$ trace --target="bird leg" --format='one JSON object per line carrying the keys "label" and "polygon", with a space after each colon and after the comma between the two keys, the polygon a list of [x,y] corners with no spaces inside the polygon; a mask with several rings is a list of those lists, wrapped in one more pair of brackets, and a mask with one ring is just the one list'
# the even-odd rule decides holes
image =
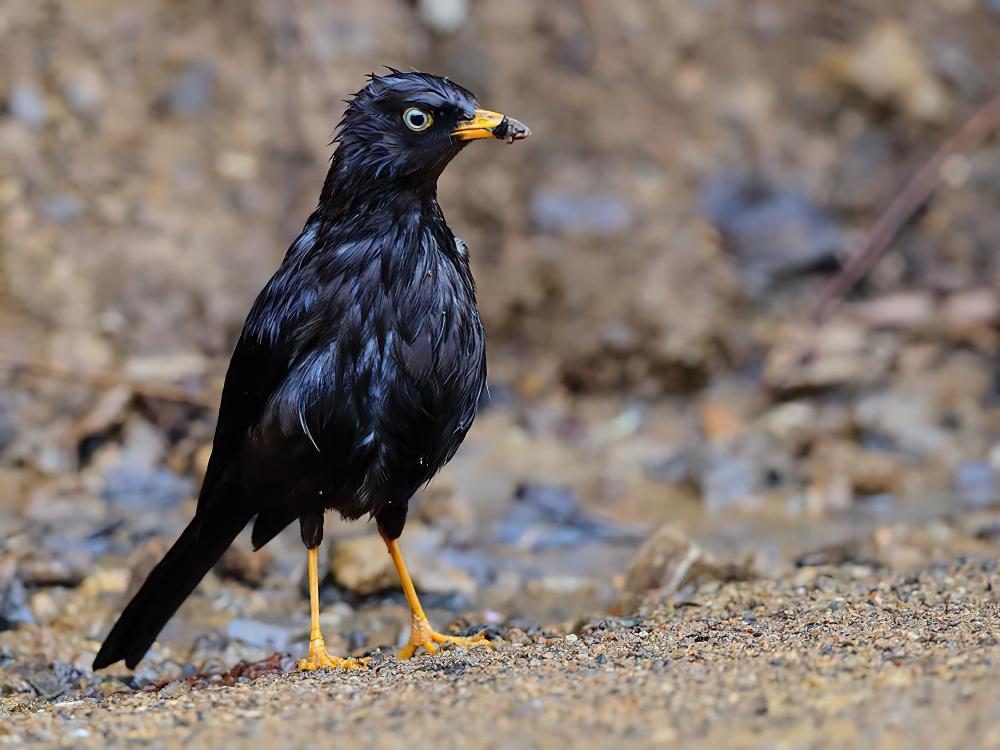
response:
{"label": "bird leg", "polygon": [[398,659],[410,659],[421,647],[430,654],[439,651],[439,645],[448,643],[467,648],[478,645],[492,647],[492,643],[486,639],[484,632],[470,637],[452,636],[436,632],[432,627],[420,603],[397,541],[389,538],[380,530],[383,539],[397,571],[410,609],[411,627],[409,642],[397,654]]}
{"label": "bird leg", "polygon": [[299,659],[297,669],[301,671],[312,671],[322,669],[347,669],[362,668],[366,666],[368,659],[343,658],[329,654],[320,628],[319,607],[318,547],[308,548],[308,567],[311,619],[309,655],[308,659]]}

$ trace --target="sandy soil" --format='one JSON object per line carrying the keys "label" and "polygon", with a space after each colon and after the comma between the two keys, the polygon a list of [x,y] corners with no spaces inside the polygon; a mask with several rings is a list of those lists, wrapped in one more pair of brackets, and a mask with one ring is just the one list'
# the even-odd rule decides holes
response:
{"label": "sandy soil", "polygon": [[668,746],[678,744],[739,747],[993,747],[1000,744],[1000,699],[995,688],[1000,672],[1000,622],[995,561],[974,560],[935,567],[905,578],[883,579],[857,568],[806,569],[788,581],[704,585],[683,606],[657,609],[644,618],[597,621],[566,637],[531,637],[514,630],[496,650],[456,651],[402,662],[384,656],[367,671],[271,674],[225,687],[177,681],[157,691],[51,703],[4,697],[0,743],[41,747],[244,746],[249,741],[268,746],[326,747],[339,742],[377,747],[552,747],[571,742],[576,746]]}

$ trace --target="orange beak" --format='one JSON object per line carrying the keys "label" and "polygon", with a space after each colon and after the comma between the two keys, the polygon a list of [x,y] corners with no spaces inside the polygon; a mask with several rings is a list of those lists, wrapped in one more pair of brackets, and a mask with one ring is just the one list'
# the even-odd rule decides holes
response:
{"label": "orange beak", "polygon": [[487,110],[478,109],[471,119],[460,121],[455,129],[451,131],[450,135],[462,141],[466,141],[494,137],[505,140],[509,143],[525,138],[530,134],[530,130],[521,123],[505,115]]}

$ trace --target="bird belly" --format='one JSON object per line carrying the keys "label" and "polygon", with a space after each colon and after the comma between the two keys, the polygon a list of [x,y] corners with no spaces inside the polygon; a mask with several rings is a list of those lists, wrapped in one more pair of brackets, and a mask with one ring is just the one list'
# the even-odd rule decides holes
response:
{"label": "bird belly", "polygon": [[391,334],[376,354],[351,354],[327,346],[327,355],[314,358],[275,395],[252,443],[247,483],[265,504],[277,503],[298,516],[333,509],[349,520],[367,515],[397,520],[401,529],[410,497],[452,457],[469,429],[486,376],[479,331],[479,344],[468,347],[469,356],[450,358],[448,368],[412,373],[394,350]]}

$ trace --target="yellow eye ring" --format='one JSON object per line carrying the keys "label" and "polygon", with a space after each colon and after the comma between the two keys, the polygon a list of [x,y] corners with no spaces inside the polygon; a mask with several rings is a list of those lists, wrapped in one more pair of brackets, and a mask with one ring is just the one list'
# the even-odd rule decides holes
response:
{"label": "yellow eye ring", "polygon": [[431,114],[417,107],[409,107],[403,113],[402,118],[405,125],[412,130],[418,132],[428,129],[433,123],[433,118]]}

